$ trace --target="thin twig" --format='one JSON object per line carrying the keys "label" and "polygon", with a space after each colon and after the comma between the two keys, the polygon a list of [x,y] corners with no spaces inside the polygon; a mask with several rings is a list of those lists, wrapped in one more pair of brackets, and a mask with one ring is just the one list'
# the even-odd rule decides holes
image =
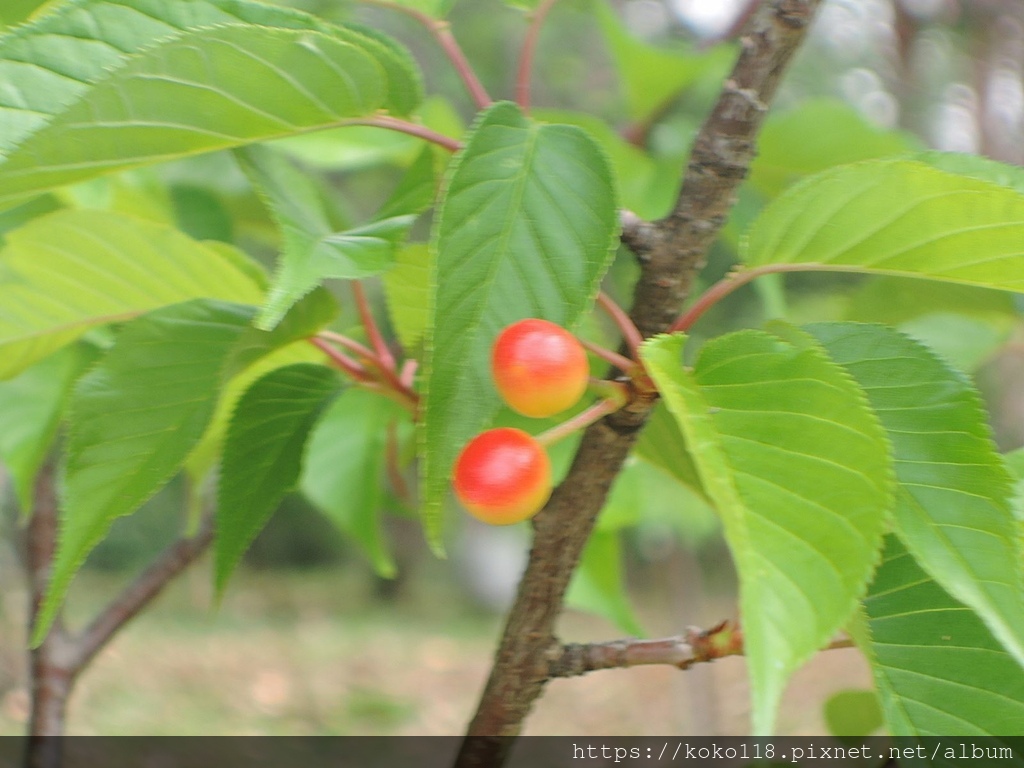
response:
{"label": "thin twig", "polygon": [[625,404],[618,398],[609,398],[601,400],[567,420],[536,436],[535,440],[543,446],[548,446],[586,427],[604,417],[618,410]]}
{"label": "thin twig", "polygon": [[425,13],[414,8],[385,0],[361,0],[364,2],[402,13],[414,19],[426,28],[439,44],[459,75],[478,108],[483,109],[490,105],[492,101],[450,30],[450,24],[444,20],[436,19]]}
{"label": "thin twig", "polygon": [[521,52],[516,83],[516,98],[517,102],[524,112],[528,112],[530,107],[530,92],[534,58],[542,27],[547,16],[557,0],[545,0],[532,14]]}
{"label": "thin twig", "polygon": [[642,335],[628,315],[612,298],[602,291],[598,293],[597,303],[609,316],[619,330],[626,345],[634,359],[638,359],[638,349],[643,340]]}
{"label": "thin twig", "polygon": [[701,295],[698,300],[676,319],[669,328],[668,332],[686,332],[713,306],[739,288],[751,282],[758,277],[770,274],[779,274],[789,272],[805,272],[822,271],[855,272],[859,270],[841,265],[803,263],[775,264],[749,269],[741,269],[734,271],[714,284]]}
{"label": "thin twig", "polygon": [[425,126],[386,115],[379,115],[372,118],[347,119],[338,122],[337,127],[360,126],[377,127],[402,133],[426,140],[452,152],[459,151],[463,145],[457,140],[435,131]]}
{"label": "thin twig", "polygon": [[355,380],[361,382],[367,382],[372,381],[368,373],[359,363],[333,347],[328,342],[321,338],[313,337],[308,339],[309,343],[316,347],[326,354],[337,367],[346,373]]}
{"label": "thin twig", "polygon": [[372,360],[375,357],[374,352],[364,345],[348,337],[338,333],[327,330],[322,330],[316,334],[320,338],[337,344],[366,359]]}
{"label": "thin twig", "polygon": [[351,288],[363,326],[375,352],[375,356],[381,367],[393,373],[395,372],[395,359],[382,334],[372,313],[369,303],[362,285],[359,280],[351,281]]}
{"label": "thin twig", "polygon": [[[694,665],[744,653],[742,634],[733,622],[724,622],[709,630],[692,629],[684,635],[651,640],[623,639],[599,643],[563,645],[550,663],[548,675],[552,678],[573,677],[600,670],[649,665],[669,665],[685,671]],[[856,647],[851,638],[841,637],[830,642],[823,650],[829,650]]]}
{"label": "thin twig", "polygon": [[619,369],[624,373],[628,373],[637,366],[636,362],[618,353],[584,339],[580,339],[580,344],[595,355]]}

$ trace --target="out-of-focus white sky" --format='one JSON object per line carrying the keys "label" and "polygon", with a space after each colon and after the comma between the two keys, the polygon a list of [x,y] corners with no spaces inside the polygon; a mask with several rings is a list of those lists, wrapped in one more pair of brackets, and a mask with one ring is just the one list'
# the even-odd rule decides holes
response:
{"label": "out-of-focus white sky", "polygon": [[658,0],[633,0],[625,4],[624,12],[629,28],[640,37],[655,36],[663,30],[669,20],[669,13],[673,14],[700,37],[714,36],[727,30],[746,0],[669,0],[665,3]]}
{"label": "out-of-focus white sky", "polygon": [[745,0],[671,0],[670,4],[674,12],[701,36],[709,36],[719,34],[725,31],[739,12]]}

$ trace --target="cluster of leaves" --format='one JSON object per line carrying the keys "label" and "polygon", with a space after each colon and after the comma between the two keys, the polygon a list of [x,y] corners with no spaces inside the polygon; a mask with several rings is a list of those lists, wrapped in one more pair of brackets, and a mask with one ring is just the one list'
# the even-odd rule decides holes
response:
{"label": "cluster of leaves", "polygon": [[[376,527],[389,442],[409,442],[413,414],[376,394],[350,386],[307,341],[335,320],[338,305],[321,283],[383,275],[393,326],[408,352],[423,351],[419,409],[420,502],[428,538],[439,547],[450,467],[464,442],[499,415],[500,403],[487,374],[489,345],[500,328],[529,315],[575,328],[586,315],[617,250],[619,206],[657,217],[670,205],[683,158],[644,151],[593,117],[496,103],[480,113],[451,162],[438,148],[398,152],[406,170],[390,196],[369,219],[339,229],[329,193],[293,162],[305,150],[300,137],[273,148],[250,145],[326,129],[418,118],[440,133],[459,133],[442,106],[423,98],[418,70],[400,46],[375,32],[243,0],[70,0],[0,36],[0,236],[0,452],[27,510],[34,476],[64,421],[60,543],[37,641],[49,627],[76,571],[116,518],[131,513],[179,471],[189,477],[196,501],[217,467],[216,579],[219,589],[285,493],[297,487],[366,548],[381,573],[394,569]],[[928,347],[889,325],[844,321],[796,326],[780,322],[713,338],[684,367],[682,333],[649,340],[641,354],[664,399],[616,493],[588,549],[575,590],[578,599],[635,630],[618,581],[618,530],[637,521],[631,510],[653,466],[717,508],[739,572],[743,629],[754,691],[754,728],[767,733],[787,678],[839,630],[849,630],[871,662],[889,730],[902,734],[1006,734],[1024,719],[1024,622],[1020,514],[1012,500],[1021,457],[1003,458],[993,446],[980,399],[967,379]],[[924,154],[900,159],[868,160],[909,148],[902,137],[874,132],[841,107],[814,104],[769,126],[741,211],[759,213],[738,247],[742,274],[822,270],[920,278],[1004,291],[1024,291],[1024,180],[1013,170],[971,158]],[[279,227],[281,254],[273,278],[226,237],[216,241],[187,214],[203,206],[172,185],[138,195],[133,177],[108,173],[229,149]],[[629,119],[644,121],[681,89],[720,72],[721,52],[676,55],[647,48],[626,37],[604,3],[593,4],[622,75]],[[836,128],[828,152],[810,154],[800,133],[820,124],[823,110]],[[421,213],[434,206],[430,243],[407,242]],[[408,3],[422,14],[443,14],[452,3]]]}

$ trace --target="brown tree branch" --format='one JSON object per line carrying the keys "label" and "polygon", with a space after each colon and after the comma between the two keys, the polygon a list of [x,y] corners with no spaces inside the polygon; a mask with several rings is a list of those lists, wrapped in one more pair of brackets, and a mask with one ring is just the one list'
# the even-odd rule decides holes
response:
{"label": "brown tree branch", "polygon": [[[29,768],[58,768],[61,752],[58,738],[64,731],[67,698],[74,680],[73,643],[58,616],[45,640],[30,652],[31,704],[25,765]],[[25,550],[31,597],[29,616],[29,632],[35,624],[46,595],[57,540],[58,512],[54,462],[50,460],[40,470],[35,483],[33,508],[26,533]]]}
{"label": "brown tree branch", "polygon": [[214,527],[212,515],[208,515],[204,519],[196,535],[190,538],[179,539],[166,548],[158,558],[100,612],[75,640],[75,673],[80,672],[125,624],[135,617],[154,599],[158,596],[171,580],[198,558],[212,543],[214,536]]}
{"label": "brown tree branch", "polygon": [[[30,652],[31,708],[24,763],[27,768],[59,768],[61,761],[61,738],[64,734],[67,704],[77,678],[104,645],[130,620],[146,607],[176,575],[191,563],[209,546],[213,536],[212,518],[207,517],[196,536],[175,542],[129,586],[103,610],[89,626],[78,635],[67,631],[59,613],[41,644]],[[40,471],[35,482],[34,504],[25,537],[25,563],[31,590],[29,617],[29,632],[34,627],[48,590],[58,533],[59,507],[56,488],[54,460],[50,459]]]}
{"label": "brown tree branch", "polygon": [[[635,289],[631,318],[645,336],[665,331],[675,319],[733,203],[754,154],[756,136],[783,71],[804,36],[820,0],[770,0],[749,21],[738,60],[714,108],[697,137],[677,203],[667,218],[649,225],[626,217],[626,241],[640,259],[642,273]],[[629,453],[654,402],[654,396],[643,396],[587,429],[567,476],[535,520],[534,545],[489,678],[455,764],[460,768],[501,766],[512,746],[508,737],[520,733],[522,722],[549,676],[551,661],[562,653],[553,631],[570,578],[613,481]]]}
{"label": "brown tree branch", "polygon": [[[697,663],[704,663],[729,656],[744,654],[742,635],[737,626],[730,622],[724,622],[709,630],[692,629],[685,635],[651,640],[623,639],[599,643],[579,644],[565,644],[560,650],[560,654],[551,660],[548,673],[550,678],[558,678],[578,676],[594,671],[645,665],[669,665],[685,671]],[[843,637],[834,640],[822,650],[829,650],[854,647],[853,640]]]}

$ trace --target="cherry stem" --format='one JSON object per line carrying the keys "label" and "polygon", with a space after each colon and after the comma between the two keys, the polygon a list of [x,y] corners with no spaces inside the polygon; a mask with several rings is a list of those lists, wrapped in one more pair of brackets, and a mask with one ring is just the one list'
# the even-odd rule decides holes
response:
{"label": "cherry stem", "polygon": [[549,12],[557,0],[545,0],[532,15],[522,49],[517,76],[516,88],[517,102],[524,112],[528,112],[530,107],[530,94],[534,57],[543,24]]}
{"label": "cherry stem", "polygon": [[353,294],[362,323],[373,348],[375,352],[375,358],[379,363],[382,371],[394,374],[395,368],[395,359],[390,349],[387,345],[374,318],[362,284],[358,281],[352,281],[351,285]]}
{"label": "cherry stem", "polygon": [[372,361],[375,357],[375,353],[364,345],[344,335],[327,330],[322,330],[317,335],[318,337],[337,344],[362,357]]}
{"label": "cherry stem", "polygon": [[417,359],[409,358],[404,361],[399,374],[399,380],[405,387],[412,388],[419,365]]}
{"label": "cherry stem", "polygon": [[643,341],[643,337],[639,330],[626,313],[612,298],[602,291],[598,293],[597,302],[613,321],[619,330],[633,358],[638,360],[638,348]]}
{"label": "cherry stem", "polygon": [[630,400],[630,388],[624,382],[590,377],[589,380],[589,386],[590,390],[603,399],[612,400],[617,400],[620,406],[624,406]]}
{"label": "cherry stem", "polygon": [[349,126],[362,126],[377,127],[399,132],[426,140],[452,152],[456,152],[462,148],[462,144],[457,140],[419,124],[381,114],[375,117],[370,118],[346,120],[341,121],[337,124],[342,127]]}
{"label": "cherry stem", "polygon": [[668,329],[669,333],[688,331],[705,312],[728,295],[760,276],[768,274],[801,271],[850,271],[822,265],[810,264],[774,264],[747,270],[734,271],[713,285],[699,297],[695,303],[678,318]]}
{"label": "cherry stem", "polygon": [[581,345],[586,349],[607,362],[619,369],[624,373],[631,371],[637,365],[634,361],[618,353],[583,339],[579,339]]}
{"label": "cherry stem", "polygon": [[615,397],[602,400],[562,423],[536,436],[535,440],[543,446],[547,446],[584,428],[606,416],[620,409],[622,405],[619,398]]}
{"label": "cherry stem", "polygon": [[361,365],[351,358],[336,349],[323,339],[316,337],[312,337],[307,340],[327,355],[335,365],[357,381],[362,383],[366,383],[372,380],[367,372]]}
{"label": "cherry stem", "polygon": [[459,75],[478,108],[483,109],[489,106],[492,101],[465,56],[461,48],[451,32],[450,25],[446,20],[436,19],[421,11],[386,0],[362,0],[368,3],[403,13],[415,19],[428,29],[440,46]]}

